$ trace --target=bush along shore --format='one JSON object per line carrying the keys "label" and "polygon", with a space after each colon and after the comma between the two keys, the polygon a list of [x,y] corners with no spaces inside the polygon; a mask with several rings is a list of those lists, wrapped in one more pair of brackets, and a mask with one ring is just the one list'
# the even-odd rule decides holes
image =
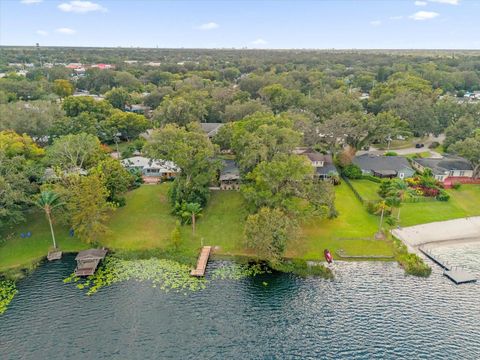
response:
{"label": "bush along shore", "polygon": [[292,259],[288,260],[285,260],[281,262],[270,262],[269,265],[272,269],[280,272],[289,273],[302,277],[314,276],[319,277],[326,279],[333,279],[334,275],[331,269],[322,264],[317,262],[310,264],[306,261],[301,259]]}
{"label": "bush along shore", "polygon": [[5,279],[0,279],[0,315],[4,313],[18,291],[17,289],[14,281]]}
{"label": "bush along shore", "polygon": [[408,252],[407,248],[399,239],[394,239],[395,253],[395,258],[400,265],[404,268],[406,274],[421,277],[427,277],[431,275],[432,270],[418,255]]}

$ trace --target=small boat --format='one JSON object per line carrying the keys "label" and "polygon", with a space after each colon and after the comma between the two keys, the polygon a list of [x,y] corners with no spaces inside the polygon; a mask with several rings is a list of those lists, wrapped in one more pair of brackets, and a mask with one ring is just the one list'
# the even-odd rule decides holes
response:
{"label": "small boat", "polygon": [[324,253],[325,258],[328,263],[332,263],[333,261],[333,257],[331,253],[327,248],[326,250],[325,248]]}

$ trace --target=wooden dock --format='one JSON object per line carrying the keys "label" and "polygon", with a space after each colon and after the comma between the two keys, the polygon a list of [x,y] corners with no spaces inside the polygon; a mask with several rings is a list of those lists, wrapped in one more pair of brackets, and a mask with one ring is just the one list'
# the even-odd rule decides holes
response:
{"label": "wooden dock", "polygon": [[211,246],[203,246],[200,254],[198,258],[197,265],[196,269],[192,270],[190,274],[191,276],[202,277],[205,275],[206,268],[209,258],[211,250]]}
{"label": "wooden dock", "polygon": [[459,284],[472,283],[477,281],[475,275],[471,274],[460,267],[452,266],[445,260],[438,256],[434,254],[429,250],[419,246],[419,250],[426,256],[438,265],[444,270],[443,275],[447,277],[456,284],[459,285]]}
{"label": "wooden dock", "polygon": [[51,250],[53,251],[49,251],[47,255],[47,260],[49,261],[60,260],[62,257],[62,251],[56,250]]}
{"label": "wooden dock", "polygon": [[105,249],[90,249],[79,252],[75,259],[77,262],[77,266],[75,270],[75,276],[89,276],[94,274],[96,270],[98,265],[102,259],[104,259],[108,251]]}

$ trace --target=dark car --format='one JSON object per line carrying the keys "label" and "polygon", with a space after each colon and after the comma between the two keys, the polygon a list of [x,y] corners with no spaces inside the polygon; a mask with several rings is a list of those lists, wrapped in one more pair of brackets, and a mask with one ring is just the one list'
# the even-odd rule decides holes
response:
{"label": "dark car", "polygon": [[419,143],[415,144],[415,147],[418,148],[423,148],[424,146],[424,144],[422,143]]}

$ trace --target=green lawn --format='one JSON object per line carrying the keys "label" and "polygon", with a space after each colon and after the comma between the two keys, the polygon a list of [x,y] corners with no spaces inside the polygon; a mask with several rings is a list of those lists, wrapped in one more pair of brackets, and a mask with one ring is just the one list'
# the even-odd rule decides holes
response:
{"label": "green lawn", "polygon": [[401,208],[400,220],[401,226],[409,226],[432,222],[441,221],[470,216],[480,215],[480,185],[462,185],[460,189],[456,190],[447,190],[451,197],[449,201],[445,202],[436,201],[432,202],[410,203],[403,204]]}
{"label": "green lawn", "polygon": [[[167,249],[171,244],[171,233],[178,219],[171,214],[167,196],[169,184],[165,183],[160,185],[145,185],[127,194],[127,205],[115,211],[109,225],[112,233],[102,242],[107,247],[118,250],[126,250]],[[220,253],[242,253],[242,247],[243,229],[246,213],[241,193],[232,191],[216,191],[211,194],[208,205],[204,210],[202,217],[197,220],[196,233],[194,237],[190,224],[182,227],[182,249],[195,255],[201,244],[220,246]]]}
{"label": "green lawn", "polygon": [[[48,223],[43,213],[37,211],[28,215],[27,220],[24,224],[20,225],[13,230],[6,230],[0,234],[0,237],[7,240],[0,245],[0,273],[8,269],[29,267],[31,263],[39,260],[46,255],[50,247],[52,247],[52,239]],[[68,228],[55,223],[54,227],[57,244],[63,251],[76,251],[87,248],[87,245],[68,235]],[[28,232],[29,230],[33,235],[29,238],[21,238],[19,234]]]}
{"label": "green lawn", "polygon": [[374,200],[379,200],[380,196],[378,195],[379,183],[376,183],[372,181],[364,179],[360,179],[356,180],[350,180],[350,181],[352,185],[362,197],[365,201]]}
{"label": "green lawn", "polygon": [[184,227],[182,234],[189,247],[195,249],[201,246],[201,243],[220,247],[219,252],[223,254],[246,254],[243,244],[243,238],[244,226],[247,215],[242,195],[236,191],[215,191],[211,193],[208,205],[204,211],[203,216],[198,222],[195,236],[192,235],[191,226]]}
{"label": "green lawn", "polygon": [[[332,220],[322,219],[312,220],[302,226],[299,236],[290,242],[287,248],[286,256],[308,259],[322,259],[325,247],[334,252],[342,248],[348,255],[388,256],[393,252],[391,242],[372,240],[373,234],[378,230],[379,217],[368,214],[347,184],[336,186],[336,206],[340,216]],[[127,205],[113,212],[109,225],[111,231],[102,241],[102,245],[117,250],[146,250],[155,249],[164,250],[171,247],[171,233],[177,220],[170,212],[167,196],[169,183],[158,185],[145,185],[127,194]],[[197,224],[197,230],[194,237],[190,226],[182,226],[181,252],[195,257],[201,244],[218,246],[220,254],[249,255],[243,245],[243,235],[246,212],[242,196],[238,191],[217,191],[212,193],[208,204]],[[41,212],[34,212],[28,216],[28,221],[13,231],[0,234],[5,241],[0,242],[0,273],[15,267],[26,267],[45,256],[51,246],[51,238],[48,224]],[[480,215],[480,185],[464,185],[458,190],[448,190],[451,196],[450,202],[407,203],[401,207],[401,225],[405,226],[475,215]],[[72,252],[87,248],[89,246],[68,235],[68,229],[57,224],[55,228],[59,246],[63,251]],[[377,184],[363,180],[354,182],[357,189],[367,197],[373,197]],[[33,236],[27,239],[20,238],[20,232],[32,231]]]}
{"label": "green lawn", "polygon": [[310,259],[319,259],[323,258],[323,250],[326,248],[335,251],[342,248],[348,255],[392,255],[392,247],[390,242],[365,239],[362,238],[373,238],[374,233],[378,230],[379,221],[378,217],[368,214],[360,202],[353,194],[350,188],[345,183],[335,187],[336,191],[336,206],[339,213],[338,217],[332,220],[323,219],[311,222],[303,227],[301,236],[289,246],[287,253],[288,256]]}
{"label": "green lawn", "polygon": [[110,248],[118,250],[143,250],[155,248],[161,249],[165,249],[169,242],[171,233],[175,226],[176,219],[171,215],[167,195],[169,183],[165,183],[160,185],[144,185],[137,189],[128,193],[126,197],[127,206],[117,209],[112,216],[109,225],[111,232],[101,243]]}

